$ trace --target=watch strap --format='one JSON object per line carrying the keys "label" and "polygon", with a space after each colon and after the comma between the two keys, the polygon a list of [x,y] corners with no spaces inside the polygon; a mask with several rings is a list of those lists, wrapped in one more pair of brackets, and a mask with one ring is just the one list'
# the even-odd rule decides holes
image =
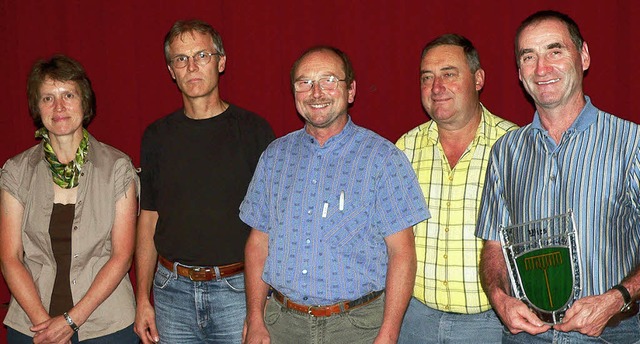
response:
{"label": "watch strap", "polygon": [[620,311],[624,313],[624,312],[628,311],[631,307],[632,299],[631,301],[631,296],[628,290],[623,286],[619,284],[616,285],[611,288],[617,290],[623,295],[624,304]]}
{"label": "watch strap", "polygon": [[75,322],[72,319],[67,312],[64,312],[63,315],[68,325],[72,328],[74,332],[78,332],[79,328]]}

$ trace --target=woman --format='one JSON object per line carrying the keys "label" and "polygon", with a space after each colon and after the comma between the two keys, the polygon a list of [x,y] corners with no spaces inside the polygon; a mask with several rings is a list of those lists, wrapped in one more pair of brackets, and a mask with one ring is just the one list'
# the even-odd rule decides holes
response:
{"label": "woman", "polygon": [[41,143],[8,160],[0,173],[0,266],[12,296],[4,324],[8,326],[8,343],[138,343],[134,330],[135,302],[128,274],[133,254],[137,205],[138,179],[129,157],[117,150],[96,140],[84,128],[94,116],[95,98],[90,82],[82,66],[70,57],[59,55],[34,65],[29,76],[27,88],[30,113],[37,127],[36,136],[42,138]]}

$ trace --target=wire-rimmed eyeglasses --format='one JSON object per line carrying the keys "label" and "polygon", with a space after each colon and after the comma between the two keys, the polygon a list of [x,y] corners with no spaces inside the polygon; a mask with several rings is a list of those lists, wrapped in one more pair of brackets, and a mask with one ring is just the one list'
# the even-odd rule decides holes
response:
{"label": "wire-rimmed eyeglasses", "polygon": [[329,91],[337,89],[338,84],[340,81],[344,81],[347,79],[339,79],[334,76],[325,76],[327,77],[322,77],[317,80],[298,80],[294,82],[294,88],[295,92],[306,92],[312,89],[314,84],[317,82],[319,86],[322,90],[325,90]]}
{"label": "wire-rimmed eyeglasses", "polygon": [[205,66],[211,61],[211,57],[215,55],[221,55],[217,51],[216,53],[212,53],[204,51],[200,51],[192,56],[182,55],[178,55],[174,57],[170,60],[173,67],[176,68],[182,68],[186,67],[189,63],[189,58],[192,58],[197,65],[201,66]]}

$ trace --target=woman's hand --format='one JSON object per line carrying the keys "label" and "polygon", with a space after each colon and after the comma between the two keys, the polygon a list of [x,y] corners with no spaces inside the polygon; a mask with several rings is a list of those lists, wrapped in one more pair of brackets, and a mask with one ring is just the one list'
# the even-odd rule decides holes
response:
{"label": "woman's hand", "polygon": [[65,344],[70,343],[70,340],[74,333],[73,329],[68,324],[62,315],[60,315],[39,324],[35,325],[30,328],[35,333],[33,343],[36,344]]}

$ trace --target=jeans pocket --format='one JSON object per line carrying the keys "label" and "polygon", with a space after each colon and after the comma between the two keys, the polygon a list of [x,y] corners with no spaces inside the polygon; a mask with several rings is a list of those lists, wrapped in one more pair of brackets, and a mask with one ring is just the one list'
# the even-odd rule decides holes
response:
{"label": "jeans pocket", "polygon": [[245,290],[245,286],[244,273],[239,273],[238,275],[232,276],[228,278],[224,278],[224,281],[231,290],[237,292],[244,292]]}
{"label": "jeans pocket", "polygon": [[280,317],[282,313],[282,309],[279,303],[272,299],[268,299],[267,302],[265,309],[265,313],[264,318],[265,324],[270,326],[275,324],[276,322]]}
{"label": "jeans pocket", "polygon": [[173,277],[173,273],[167,269],[163,267],[159,267],[156,272],[154,278],[153,282],[154,288],[162,289],[166,287],[169,282]]}
{"label": "jeans pocket", "polygon": [[382,324],[384,308],[384,295],[369,304],[352,310],[347,312],[346,316],[350,322],[354,327],[367,330],[372,329],[380,328]]}

